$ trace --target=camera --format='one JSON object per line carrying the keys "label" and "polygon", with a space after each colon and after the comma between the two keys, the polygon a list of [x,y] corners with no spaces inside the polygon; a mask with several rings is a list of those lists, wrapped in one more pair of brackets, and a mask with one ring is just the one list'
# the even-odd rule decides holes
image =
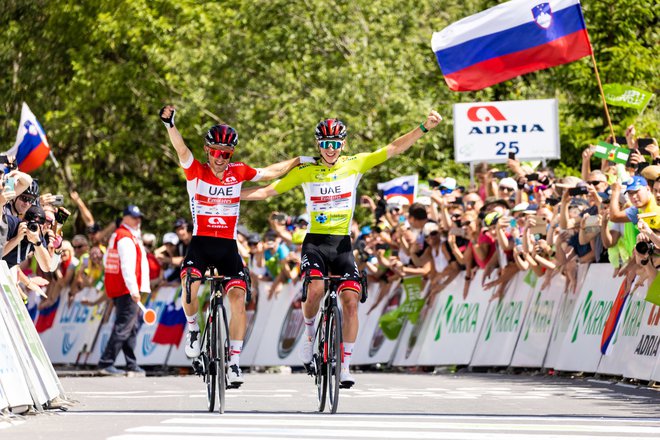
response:
{"label": "camera", "polygon": [[39,231],[39,223],[35,221],[31,221],[27,222],[27,227],[29,231],[35,232]]}
{"label": "camera", "polygon": [[63,225],[67,219],[68,219],[70,214],[66,211],[62,209],[58,209],[55,214],[55,220],[58,224]]}
{"label": "camera", "polygon": [[389,244],[385,243],[377,243],[375,247],[376,250],[386,250],[390,249],[390,248]]}
{"label": "camera", "polygon": [[573,188],[569,188],[568,191],[569,196],[573,196],[586,195],[588,194],[588,188],[585,186],[580,186]]}
{"label": "camera", "polygon": [[655,250],[655,246],[652,242],[648,241],[641,241],[636,244],[635,248],[637,252],[643,255],[648,255],[653,254]]}
{"label": "camera", "polygon": [[272,219],[273,220],[279,222],[285,222],[287,218],[287,216],[286,214],[278,213],[273,213],[271,217]]}

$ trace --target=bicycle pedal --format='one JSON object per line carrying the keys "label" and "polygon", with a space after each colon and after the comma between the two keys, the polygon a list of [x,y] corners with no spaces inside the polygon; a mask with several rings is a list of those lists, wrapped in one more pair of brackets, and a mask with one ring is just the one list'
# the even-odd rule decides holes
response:
{"label": "bicycle pedal", "polygon": [[315,370],[313,367],[313,363],[304,363],[303,365],[308,375],[313,376],[315,376]]}
{"label": "bicycle pedal", "polygon": [[194,359],[192,363],[192,368],[196,375],[204,375],[204,373],[203,362],[199,359]]}

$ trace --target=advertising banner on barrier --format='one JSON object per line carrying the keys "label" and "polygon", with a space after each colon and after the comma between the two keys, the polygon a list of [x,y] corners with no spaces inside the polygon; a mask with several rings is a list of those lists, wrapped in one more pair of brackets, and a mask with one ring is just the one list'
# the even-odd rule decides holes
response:
{"label": "advertising banner on barrier", "polygon": [[[489,308],[488,313],[470,364],[472,366],[508,366],[511,361],[518,337],[520,333],[529,303],[532,291],[532,287],[525,282],[526,273],[518,273],[510,282],[505,292],[504,297],[499,300],[493,300]],[[492,293],[492,289],[487,293]]]}
{"label": "advertising banner on barrier", "polygon": [[[601,374],[612,375],[623,375],[626,363],[630,361],[628,354],[634,350],[639,338],[641,324],[644,317],[646,305],[646,301],[644,301],[645,289],[640,294],[639,289],[627,299],[622,311],[622,315],[614,331],[606,354],[602,356],[598,367],[597,372]],[[620,285],[625,282],[623,278],[616,278],[613,282]],[[649,374],[651,373],[653,366],[650,367]]]}
{"label": "advertising banner on barrier", "polygon": [[612,282],[612,269],[606,265],[591,265],[581,288],[577,303],[573,311],[568,331],[564,336],[564,341],[554,368],[558,370],[586,372],[596,372],[601,357],[600,344],[606,322],[620,286]]}
{"label": "advertising banner on barrier", "polygon": [[[660,346],[660,307],[643,300],[643,305],[637,309],[642,309],[642,316],[641,323],[637,324],[636,322],[632,325],[632,329],[624,328],[623,332],[633,332],[635,327],[637,327],[637,337],[633,339],[632,344],[626,344],[625,351],[621,352],[625,360],[623,374],[624,377],[642,380],[652,380],[653,372],[660,358],[658,354]],[[646,292],[646,288],[642,288],[640,298],[643,299]]]}
{"label": "advertising banner on barrier", "polygon": [[0,398],[0,411],[8,406],[12,408],[26,409],[33,404],[33,401],[27,383],[27,379],[18,360],[18,355],[15,349],[12,341],[9,335],[12,334],[5,322],[6,311],[6,306],[4,301],[0,301],[0,306],[3,310],[0,314]]}
{"label": "advertising banner on barrier", "polygon": [[6,262],[0,260],[0,300],[4,301],[4,318],[11,335],[17,336],[12,340],[19,360],[22,364],[24,373],[28,380],[28,386],[32,391],[33,400],[37,403],[42,405],[64,393],[62,387],[39,337],[33,323],[7,267]]}
{"label": "advertising banner on barrier", "polygon": [[569,329],[574,308],[578,300],[578,295],[589,266],[578,266],[577,288],[575,292],[567,292],[568,281],[565,283],[562,289],[562,294],[555,322],[552,329],[552,333],[543,366],[546,368],[554,368],[564,342],[565,336]]}
{"label": "advertising banner on barrier", "polygon": [[[358,310],[363,309],[370,310],[366,323],[360,320],[360,327],[362,328],[359,332],[357,342],[352,357],[351,365],[369,365],[381,363],[387,363],[391,361],[397,344],[397,340],[391,340],[387,338],[378,324],[382,316],[396,309],[403,303],[405,297],[404,288],[398,280],[386,287],[384,291],[371,296],[367,303],[358,305]],[[375,303],[371,302],[371,298],[374,298]]]}
{"label": "advertising banner on barrier", "polygon": [[465,280],[460,276],[452,281],[444,290],[435,296],[432,313],[426,318],[430,321],[431,328],[425,335],[418,360],[418,365],[466,365],[470,363],[480,333],[485,320],[489,305],[490,293],[484,292],[482,285],[483,272],[479,271],[473,279],[469,288],[467,297],[463,298]]}
{"label": "advertising banner on barrier", "polygon": [[[154,325],[150,326],[142,324],[137,334],[135,352],[138,365],[164,365],[171,346],[154,343],[152,340],[158,326]],[[170,304],[172,303],[180,288],[175,286],[165,286],[152,293],[150,301],[145,306],[154,310],[157,315],[156,323],[160,322],[163,313]],[[180,301],[181,297],[179,295],[177,307],[181,307]]]}
{"label": "advertising banner on barrier", "polygon": [[[382,331],[378,325],[379,319],[387,305],[388,296],[391,290],[391,286],[377,282],[370,282],[368,286],[368,297],[365,303],[358,305],[358,309],[359,327],[351,362],[352,365],[360,365],[369,364],[369,348],[375,335],[378,334],[383,337]],[[381,292],[381,286],[386,286],[385,290]]]}
{"label": "advertising banner on barrier", "polygon": [[421,302],[421,309],[417,311],[413,321],[407,321],[405,326],[399,337],[399,343],[392,362],[393,366],[412,366],[417,365],[417,360],[422,349],[424,337],[431,327],[429,318],[432,307],[426,299],[430,283],[426,282],[423,289],[418,297],[424,302]]}
{"label": "advertising banner on barrier", "polygon": [[260,297],[259,301],[268,311],[268,316],[264,316],[262,333],[258,346],[258,350],[251,365],[256,366],[278,366],[282,365],[295,366],[301,365],[297,349],[304,331],[301,296],[302,283],[286,284],[275,298],[268,299],[268,292],[270,288],[270,283],[260,283],[259,293]]}
{"label": "advertising banner on barrier", "polygon": [[564,277],[558,274],[554,276],[549,285],[543,289],[544,277],[538,280],[534,289],[520,335],[511,362],[512,367],[542,368],[552,333],[553,325],[557,316],[565,282]]}

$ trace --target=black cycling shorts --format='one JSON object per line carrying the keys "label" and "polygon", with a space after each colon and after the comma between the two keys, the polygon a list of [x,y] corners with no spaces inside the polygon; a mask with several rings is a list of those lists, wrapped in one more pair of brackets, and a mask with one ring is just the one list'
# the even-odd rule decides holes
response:
{"label": "black cycling shorts", "polygon": [[202,236],[193,236],[189,246],[181,268],[181,274],[182,278],[186,274],[187,268],[194,268],[197,276],[203,276],[210,265],[215,267],[217,275],[239,279],[243,278],[244,263],[238,252],[236,241],[232,239],[221,238]]}
{"label": "black cycling shorts", "polygon": [[303,243],[301,255],[301,272],[304,273],[310,270],[315,269],[320,270],[324,276],[333,275],[343,277],[354,277],[358,278],[360,275],[354,259],[353,251],[350,237],[348,235],[342,236],[321,234],[307,233]]}

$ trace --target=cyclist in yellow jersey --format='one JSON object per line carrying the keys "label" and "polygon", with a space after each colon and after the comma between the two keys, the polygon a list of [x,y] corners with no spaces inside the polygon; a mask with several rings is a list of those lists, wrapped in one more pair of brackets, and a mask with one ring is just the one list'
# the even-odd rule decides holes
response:
{"label": "cyclist in yellow jersey", "polygon": [[[428,131],[435,128],[443,118],[433,109],[425,121],[413,130],[395,140],[388,145],[370,153],[363,153],[352,156],[340,156],[345,145],[347,132],[345,124],[337,119],[324,119],[317,125],[315,133],[320,158],[311,159],[290,171],[285,177],[267,186],[247,188],[241,190],[241,200],[260,200],[285,192],[298,185],[303,187],[310,223],[302,248],[301,272],[308,276],[326,276],[330,273],[339,276],[360,276],[352,252],[352,245],[349,234],[354,210],[357,185],[363,174],[373,167],[407,150]],[[350,360],[358,330],[357,306],[360,293],[359,282],[345,281],[339,288],[340,294],[347,290],[347,295],[340,295],[342,305],[344,352],[340,379],[342,387],[349,388],[356,382],[349,372]],[[306,338],[302,340],[301,359],[308,369],[312,360],[314,329],[314,321],[324,294],[323,281],[315,281],[310,284],[307,301],[303,305]]]}

